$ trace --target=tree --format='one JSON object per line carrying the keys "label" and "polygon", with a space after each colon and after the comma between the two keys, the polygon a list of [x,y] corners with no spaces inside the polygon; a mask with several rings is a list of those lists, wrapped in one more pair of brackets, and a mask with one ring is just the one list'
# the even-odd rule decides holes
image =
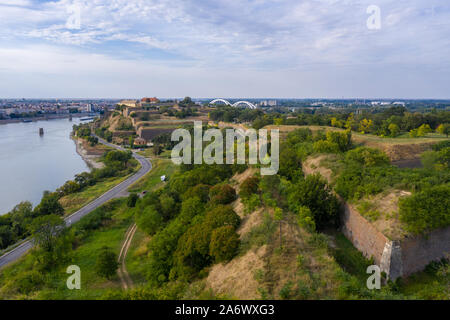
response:
{"label": "tree", "polygon": [[418,129],[418,136],[425,136],[427,134],[432,132],[432,131],[429,125],[427,124],[422,124]]}
{"label": "tree", "polygon": [[224,226],[213,230],[211,237],[209,249],[209,254],[213,257],[216,262],[228,261],[232,259],[235,255],[239,246],[239,236],[235,231],[232,226]]}
{"label": "tree", "polygon": [[334,143],[338,145],[340,151],[344,152],[348,150],[350,148],[351,144],[351,132],[348,128],[346,131],[342,132],[328,131],[326,134],[326,138],[328,142]]}
{"label": "tree", "polygon": [[390,133],[391,138],[392,137],[396,137],[399,134],[400,130],[400,129],[398,125],[394,123],[392,123],[388,125],[388,129]]}
{"label": "tree", "polygon": [[97,274],[110,280],[116,273],[118,266],[116,255],[109,247],[103,246],[98,254],[97,259],[95,266],[95,270]]}
{"label": "tree", "polygon": [[35,207],[34,211],[36,215],[40,216],[53,214],[62,216],[64,214],[64,210],[60,203],[58,202],[59,198],[57,193],[51,193],[47,191],[46,191],[39,205]]}
{"label": "tree", "polygon": [[420,192],[414,194],[408,197],[402,197],[399,201],[399,212],[400,220],[406,224],[406,229],[414,234],[422,234],[435,229],[450,226],[450,186],[446,185],[441,185],[428,188]]}
{"label": "tree", "polygon": [[236,199],[236,193],[234,189],[230,185],[226,184],[222,185],[216,185],[210,189],[209,195],[210,197],[211,202],[215,204],[228,204],[232,202]]}
{"label": "tree", "polygon": [[62,218],[58,216],[53,214],[49,214],[35,218],[30,226],[30,230],[34,240],[41,248],[48,252],[53,251],[58,237],[63,231],[65,226],[65,222]]}
{"label": "tree", "polygon": [[280,245],[280,249],[282,245],[282,226],[283,214],[283,210],[280,208],[275,208],[274,211],[274,220],[279,222],[279,227]]}
{"label": "tree", "polygon": [[206,213],[204,223],[212,229],[213,229],[227,225],[233,226],[234,230],[238,227],[240,223],[240,218],[235,212],[229,205],[218,205]]}
{"label": "tree", "polygon": [[144,209],[136,218],[136,223],[138,227],[148,235],[152,235],[156,233],[163,225],[163,219],[154,206],[149,206]]}
{"label": "tree", "polygon": [[129,136],[129,139],[128,137],[130,148],[132,148],[133,150],[134,146],[134,140],[133,136]]}
{"label": "tree", "polygon": [[360,121],[359,127],[359,131],[364,134],[365,133],[370,132],[370,131],[373,126],[373,121],[369,119],[369,120],[365,118],[364,119]]}
{"label": "tree", "polygon": [[190,188],[183,194],[182,198],[185,200],[190,198],[197,197],[203,202],[206,203],[209,199],[209,192],[211,187],[205,184],[199,184],[195,186]]}
{"label": "tree", "polygon": [[240,184],[239,194],[243,199],[247,199],[251,197],[253,195],[258,193],[259,178],[255,176],[251,176],[253,177],[249,177],[243,181],[241,185]]}
{"label": "tree", "polygon": [[136,203],[139,198],[139,197],[136,193],[132,192],[134,193],[130,193],[127,199],[127,206],[130,208],[132,208],[136,206]]}
{"label": "tree", "polygon": [[436,131],[441,134],[444,135],[444,134],[448,137],[450,133],[450,124],[448,123],[444,123],[446,124],[441,124],[437,127]]}
{"label": "tree", "polygon": [[339,203],[336,197],[332,192],[331,188],[320,174],[313,174],[306,177],[306,178],[291,186],[288,195],[288,201],[290,210],[294,212],[299,212],[301,206],[305,206],[310,209],[317,228],[320,230],[331,224],[337,225],[339,220]]}
{"label": "tree", "polygon": [[308,207],[304,206],[300,206],[298,210],[297,222],[299,226],[304,228],[309,231],[312,232],[316,230],[316,224],[315,226],[314,218],[311,211]]}

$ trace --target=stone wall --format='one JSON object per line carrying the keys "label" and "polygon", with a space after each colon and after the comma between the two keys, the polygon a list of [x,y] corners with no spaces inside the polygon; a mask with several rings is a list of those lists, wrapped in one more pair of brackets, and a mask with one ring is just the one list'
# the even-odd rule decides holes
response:
{"label": "stone wall", "polygon": [[450,254],[450,227],[433,231],[426,236],[407,237],[405,239],[392,241],[385,236],[371,224],[354,208],[345,202],[344,211],[341,217],[343,234],[353,243],[353,245],[368,258],[373,258],[375,263],[380,266],[381,271],[385,272],[390,280],[394,280],[399,277],[408,276],[413,273],[422,270],[432,261],[440,260],[441,258],[446,257]]}
{"label": "stone wall", "polygon": [[357,249],[363,253],[365,257],[369,258],[373,257],[374,261],[378,266],[380,264],[384,249],[388,239],[363,217],[359,213],[355,208],[349,204],[345,203],[343,213],[341,217],[341,221],[342,231],[346,237],[350,240]]}
{"label": "stone wall", "polygon": [[426,236],[415,237],[402,240],[400,244],[401,248],[403,269],[403,275],[407,276],[413,273],[421,270],[432,261],[438,260],[445,256],[450,254],[450,227],[447,228],[435,230]]}

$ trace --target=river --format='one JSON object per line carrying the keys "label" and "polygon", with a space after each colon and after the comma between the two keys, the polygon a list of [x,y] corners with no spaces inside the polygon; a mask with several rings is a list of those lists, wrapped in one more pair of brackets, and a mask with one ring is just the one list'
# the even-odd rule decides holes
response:
{"label": "river", "polygon": [[[0,125],[0,215],[8,212],[17,204],[22,201],[29,201],[35,205],[39,203],[44,190],[54,191],[68,180],[73,179],[74,175],[89,170],[84,160],[77,154],[75,143],[70,137],[72,125],[81,123],[79,118],[73,118],[73,122],[66,119],[59,119],[26,123],[13,123]],[[44,128],[43,136],[39,136],[39,128]]]}

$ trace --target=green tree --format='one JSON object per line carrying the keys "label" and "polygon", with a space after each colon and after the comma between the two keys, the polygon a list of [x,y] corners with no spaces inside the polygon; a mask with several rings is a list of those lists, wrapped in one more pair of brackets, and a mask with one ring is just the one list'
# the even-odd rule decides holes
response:
{"label": "green tree", "polygon": [[422,234],[437,228],[443,228],[450,225],[450,186],[446,185],[441,185],[428,188],[420,192],[415,193],[409,197],[400,198],[399,203],[399,212],[400,220],[406,224],[406,229],[415,234]]}
{"label": "green tree", "polygon": [[215,204],[228,204],[232,202],[236,199],[236,194],[235,190],[231,186],[227,184],[222,184],[224,185],[216,185],[210,189],[210,193],[209,194],[211,202]]}
{"label": "green tree", "polygon": [[130,208],[132,208],[136,206],[136,203],[139,198],[139,196],[135,193],[130,193],[127,199],[127,206]]}
{"label": "green tree", "polygon": [[157,211],[154,206],[147,206],[142,212],[137,215],[136,219],[136,223],[139,228],[140,229],[149,235],[154,235],[163,225],[163,217]]}
{"label": "green tree", "polygon": [[60,203],[58,202],[59,198],[57,193],[51,193],[47,191],[46,191],[40,203],[35,207],[34,211],[35,215],[39,215],[40,216],[53,214],[62,216],[64,214],[64,210]]}
{"label": "green tree", "polygon": [[291,186],[288,195],[288,201],[290,210],[294,212],[299,212],[301,206],[305,206],[310,209],[317,228],[320,230],[331,224],[337,225],[339,220],[339,203],[328,184],[320,174],[313,174],[306,177],[306,178]]}
{"label": "green tree", "polygon": [[106,246],[103,246],[98,254],[95,266],[95,270],[97,274],[110,280],[116,273],[118,265],[116,254],[112,250],[112,249]]}
{"label": "green tree", "polygon": [[427,124],[422,124],[418,129],[418,136],[425,136],[427,134],[432,132],[432,131],[429,125]]}
{"label": "green tree", "polygon": [[239,191],[239,196],[244,199],[248,199],[249,198],[253,195],[258,193],[259,178],[255,176],[248,178],[244,180],[240,186]]}
{"label": "green tree", "polygon": [[448,123],[444,123],[446,124],[441,124],[437,127],[436,131],[439,133],[444,135],[444,133],[447,137],[448,138],[450,131],[450,124]]}
{"label": "green tree", "polygon": [[300,227],[302,227],[311,232],[313,232],[316,230],[316,226],[314,220],[314,218],[311,211],[308,207],[304,206],[300,206],[298,210],[297,222]]}
{"label": "green tree", "polygon": [[217,262],[229,261],[234,257],[236,253],[240,243],[238,234],[235,231],[232,226],[224,226],[213,230],[210,243],[209,249],[209,253],[214,259]]}
{"label": "green tree", "polygon": [[35,243],[39,245],[44,251],[51,252],[55,247],[56,243],[59,236],[63,231],[65,226],[65,222],[62,218],[58,216],[53,214],[48,214],[50,215],[41,216],[34,219],[30,226],[30,231]]}
{"label": "green tree", "polygon": [[392,137],[395,137],[399,135],[400,129],[398,125],[394,123],[392,123],[388,125],[388,129],[390,133],[391,138]]}

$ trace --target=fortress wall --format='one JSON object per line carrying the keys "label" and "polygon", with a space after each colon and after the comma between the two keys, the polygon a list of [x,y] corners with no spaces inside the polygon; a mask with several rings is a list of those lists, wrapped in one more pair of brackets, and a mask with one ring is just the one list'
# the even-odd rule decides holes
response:
{"label": "fortress wall", "polygon": [[373,257],[376,264],[381,265],[381,260],[386,243],[389,241],[385,236],[369,223],[364,217],[360,215],[358,211],[346,202],[344,205],[344,211],[341,217],[342,226],[342,230],[344,234],[353,244],[361,252],[368,258]]}
{"label": "fortress wall", "polygon": [[426,236],[420,236],[412,238],[407,238],[400,242],[402,258],[403,276],[407,276],[415,272],[423,270],[426,265],[433,261],[439,260],[445,256],[450,254],[450,227],[447,228],[435,230]]}

